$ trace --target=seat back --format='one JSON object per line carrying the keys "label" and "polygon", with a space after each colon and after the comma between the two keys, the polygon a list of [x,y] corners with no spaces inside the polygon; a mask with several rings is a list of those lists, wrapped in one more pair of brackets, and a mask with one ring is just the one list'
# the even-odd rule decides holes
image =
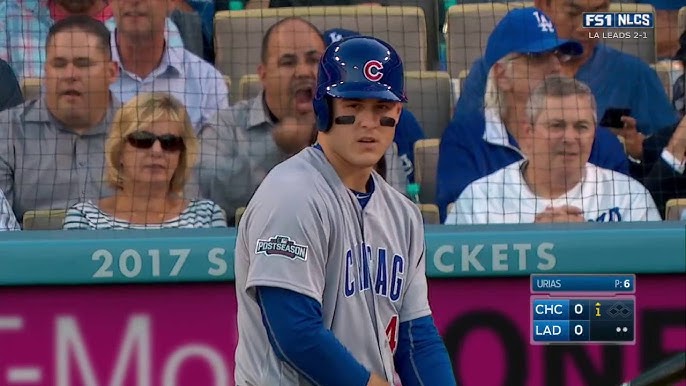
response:
{"label": "seat back", "polygon": [[488,38],[495,26],[509,10],[533,4],[524,2],[498,3],[490,3],[484,2],[475,4],[460,4],[450,7],[447,14],[447,48],[448,70],[452,77],[457,78],[461,71],[470,69],[474,61],[483,56]]}
{"label": "seat back", "polygon": [[[648,64],[656,63],[657,59],[657,45],[654,28],[623,28],[606,30],[607,39],[600,39],[606,44],[625,53],[633,55],[638,57]],[[655,21],[655,9],[651,4],[617,3],[610,4],[610,12],[631,12],[652,13]],[[617,38],[617,36],[627,36],[627,38]]]}
{"label": "seat back", "polygon": [[248,74],[241,77],[239,84],[238,93],[236,101],[243,100],[247,100],[255,97],[259,94],[262,89],[262,85],[258,75],[256,74]]}
{"label": "seat back", "polygon": [[22,228],[25,230],[59,230],[63,228],[63,224],[66,214],[66,210],[37,210],[33,211],[28,211],[24,213]]}
{"label": "seat back", "polygon": [[238,227],[240,220],[242,217],[246,209],[246,207],[240,207],[236,209],[235,214],[235,226]]}
{"label": "seat back", "polygon": [[423,220],[424,224],[440,224],[440,216],[438,206],[434,204],[418,204],[418,206],[422,215]]}
{"label": "seat back", "polygon": [[233,100],[231,93],[232,82],[230,77],[225,75],[224,74],[223,78],[226,85],[227,89],[229,93],[230,100]]}
{"label": "seat back", "polygon": [[262,39],[268,28],[281,19],[292,16],[299,16],[311,22],[322,31],[334,28],[343,28],[356,31],[362,34],[374,36],[388,42],[396,49],[403,60],[406,70],[423,70],[427,68],[427,33],[424,13],[421,8],[405,6],[370,7],[354,6],[326,6],[322,7],[295,7],[225,11],[218,12],[215,16],[215,66],[224,74],[239,80],[243,75],[255,73],[260,61]]}
{"label": "seat back", "polygon": [[23,78],[20,82],[20,84],[23,96],[25,101],[36,99],[40,97],[41,83],[42,82],[40,78]]}
{"label": "seat back", "polygon": [[686,198],[679,198],[675,199],[671,199],[666,203],[665,212],[665,220],[678,221],[684,219],[684,215],[686,214]]}
{"label": "seat back", "polygon": [[386,0],[386,4],[390,6],[418,6],[423,10],[425,17],[427,36],[427,70],[439,70],[439,43],[440,39],[441,23],[439,15],[442,5],[440,1],[432,0]]}
{"label": "seat back", "polygon": [[414,146],[414,162],[415,180],[420,186],[420,201],[423,203],[435,203],[436,195],[437,171],[438,154],[440,142],[440,138],[431,138],[417,141]]}
{"label": "seat back", "polygon": [[[673,82],[672,78],[674,73],[677,73],[674,70],[675,65],[673,61],[661,61],[650,65],[656,72],[665,90],[670,101],[673,97],[673,88],[672,86]],[[673,80],[676,81],[676,79]]]}
{"label": "seat back", "polygon": [[450,121],[452,108],[454,103],[452,99],[452,88],[450,76],[447,72],[433,71],[408,71],[406,74],[406,90],[408,97],[408,102],[406,107],[414,114],[422,127],[427,138],[440,138],[443,131]]}

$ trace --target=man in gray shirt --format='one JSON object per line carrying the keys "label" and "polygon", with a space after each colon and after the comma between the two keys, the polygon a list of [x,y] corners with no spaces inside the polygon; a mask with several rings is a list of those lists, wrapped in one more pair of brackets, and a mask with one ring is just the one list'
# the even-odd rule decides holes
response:
{"label": "man in gray shirt", "polygon": [[0,188],[5,194],[17,218],[21,221],[25,212],[31,210],[66,209],[76,202],[111,194],[103,177],[106,134],[112,117],[120,104],[110,96],[109,88],[118,76],[118,68],[111,59],[109,31],[103,24],[87,16],[71,16],[54,24],[47,35],[44,89],[41,97],[0,113]]}
{"label": "man in gray shirt", "polygon": [[[247,205],[253,193],[270,170],[275,166],[313,143],[317,133],[312,102],[320,58],[326,46],[319,30],[313,25],[302,18],[290,17],[281,20],[270,27],[263,38],[261,64],[256,68],[264,90],[253,99],[242,101],[219,113],[216,126],[202,128],[200,136],[202,144],[201,161],[197,168],[202,195],[218,203],[230,218],[237,208]],[[392,146],[387,150],[385,159],[386,180],[404,194],[406,180],[396,148]]]}

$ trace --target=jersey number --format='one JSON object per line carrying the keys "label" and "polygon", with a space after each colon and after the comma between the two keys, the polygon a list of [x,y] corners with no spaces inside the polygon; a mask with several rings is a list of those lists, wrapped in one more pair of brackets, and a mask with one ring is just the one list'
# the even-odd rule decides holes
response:
{"label": "jersey number", "polygon": [[390,350],[391,348],[392,353],[395,353],[397,347],[398,333],[398,315],[393,315],[387,325],[385,330],[387,338],[389,342]]}

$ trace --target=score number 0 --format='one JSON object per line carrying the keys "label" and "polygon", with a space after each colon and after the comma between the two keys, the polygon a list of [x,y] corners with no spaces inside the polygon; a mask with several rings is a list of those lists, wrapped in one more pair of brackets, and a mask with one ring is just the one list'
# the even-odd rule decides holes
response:
{"label": "score number 0", "polygon": [[[577,324],[574,325],[574,329],[573,331],[575,335],[579,336],[583,335],[584,331],[583,330],[583,325],[577,323]],[[574,305],[574,309],[573,310],[576,315],[581,315],[584,313],[583,306],[582,304],[578,303]],[[596,316],[600,316],[600,306],[596,304]]]}

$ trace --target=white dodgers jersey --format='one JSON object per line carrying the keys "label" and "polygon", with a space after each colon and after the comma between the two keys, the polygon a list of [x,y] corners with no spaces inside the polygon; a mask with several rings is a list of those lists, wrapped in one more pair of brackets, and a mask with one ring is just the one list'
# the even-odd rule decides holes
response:
{"label": "white dodgers jersey", "polygon": [[645,187],[629,176],[587,163],[583,180],[568,192],[560,197],[553,199],[538,197],[533,193],[524,179],[521,170],[524,160],[514,163],[474,182],[467,186],[448,213],[445,224],[486,224],[509,223],[534,223],[536,215],[550,207],[572,206],[580,208],[583,212],[583,216],[587,221],[606,222],[635,221],[658,221],[662,220],[651,195]]}

